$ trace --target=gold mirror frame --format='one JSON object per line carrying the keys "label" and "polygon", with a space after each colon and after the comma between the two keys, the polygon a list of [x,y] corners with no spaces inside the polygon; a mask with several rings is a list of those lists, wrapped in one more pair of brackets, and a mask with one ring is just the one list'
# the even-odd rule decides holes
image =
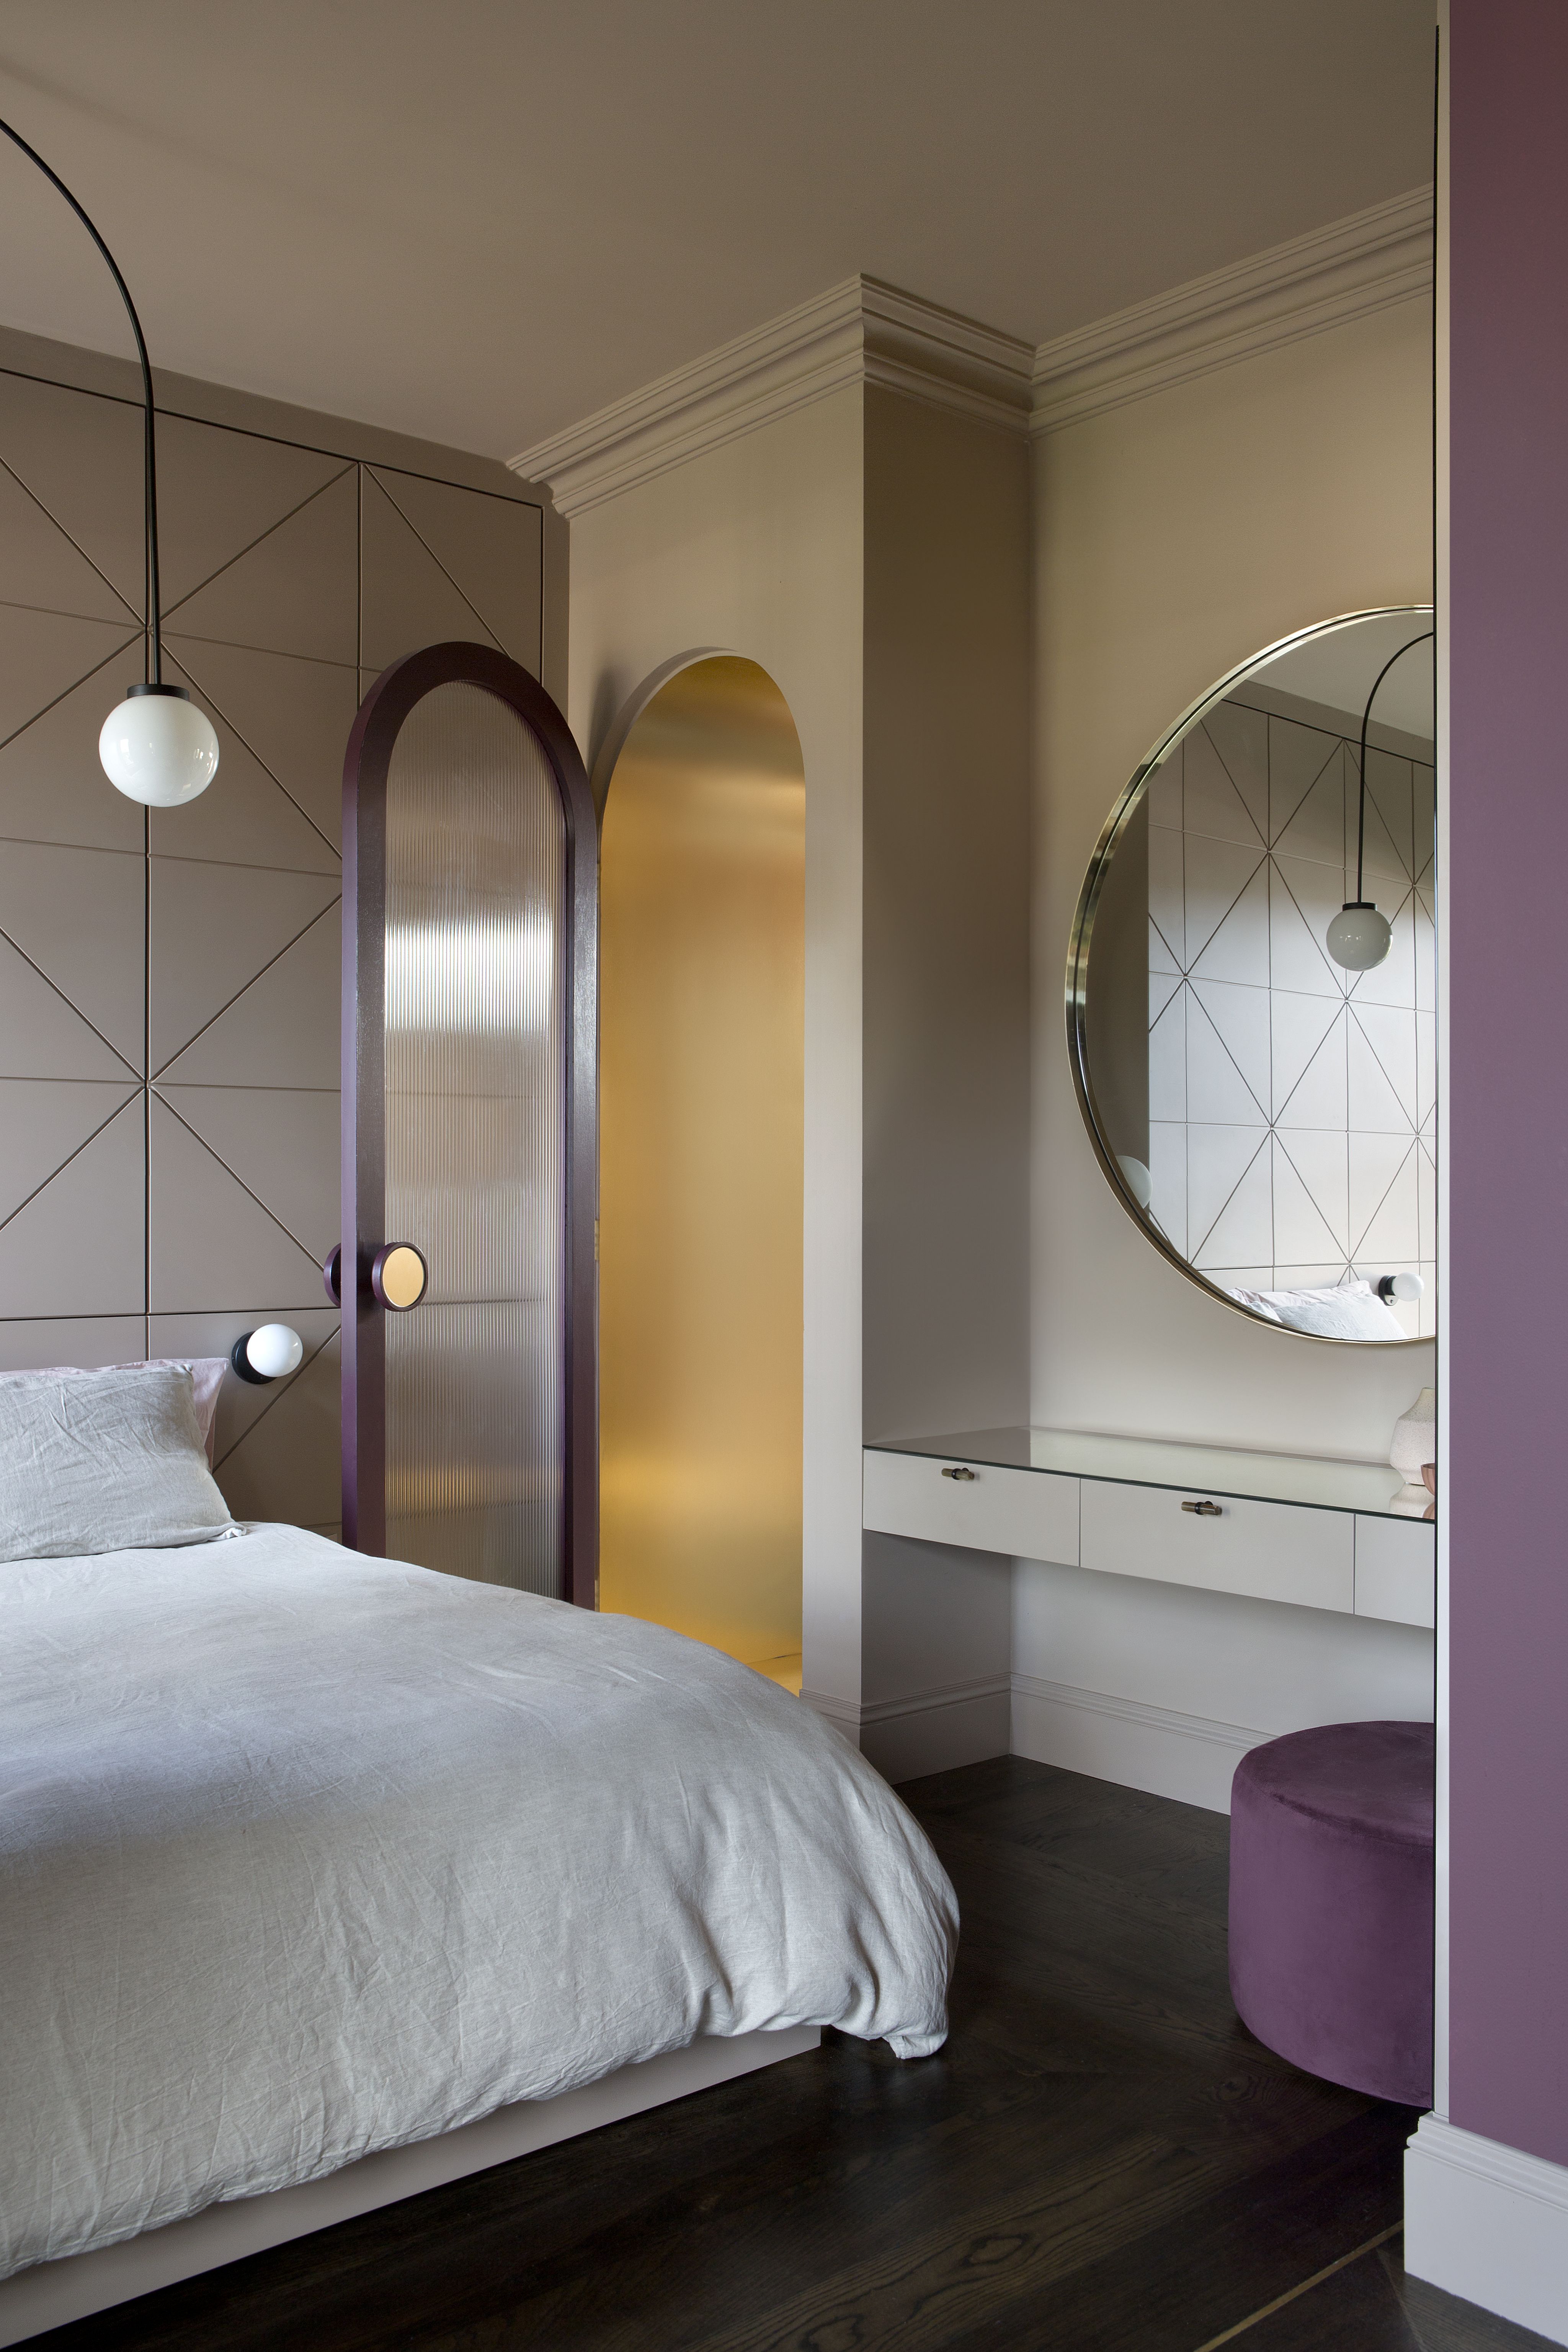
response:
{"label": "gold mirror frame", "polygon": [[1125,828],[1145,793],[1149,779],[1184,733],[1239,683],[1297,646],[1368,621],[1405,614],[1432,620],[1434,605],[1414,603],[1354,610],[1291,633],[1239,663],[1192,703],[1161,736],[1134,772],[1103,826],[1087,871],[1071,930],[1066,976],[1066,1014],[1068,1054],[1079,1106],[1099,1163],[1116,1197],[1145,1239],[1201,1291],[1255,1327],[1333,1348],[1431,1348],[1430,1337],[1372,1342],[1303,1331],[1259,1314],[1211,1281],[1179,1253],[1144,1212],[1128,1187],[1102,1127],[1095,1099],[1088,1050],[1088,978],[1094,921],[1105,879]]}

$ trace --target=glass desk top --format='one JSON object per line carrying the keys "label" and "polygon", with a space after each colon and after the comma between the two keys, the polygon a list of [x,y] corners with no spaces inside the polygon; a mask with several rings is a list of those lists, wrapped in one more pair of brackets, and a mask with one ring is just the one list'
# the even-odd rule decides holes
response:
{"label": "glass desk top", "polygon": [[1397,1472],[1386,1465],[1102,1434],[1016,1427],[869,1442],[868,1449],[1124,1483],[1212,1493],[1368,1515],[1425,1519],[1436,1507],[1425,1487],[1405,1486]]}

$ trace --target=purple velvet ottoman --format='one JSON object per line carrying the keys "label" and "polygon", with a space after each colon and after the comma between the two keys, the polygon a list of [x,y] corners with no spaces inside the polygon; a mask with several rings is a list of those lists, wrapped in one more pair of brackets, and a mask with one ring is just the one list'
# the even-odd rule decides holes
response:
{"label": "purple velvet ottoman", "polygon": [[1231,1989],[1237,2012],[1258,2039],[1303,2070],[1379,2097],[1425,2107],[1432,2102],[1435,1733],[1429,1723],[1370,1722],[1328,1726],[1279,1738],[1248,1752],[1234,1778],[1230,1840],[1229,1955]]}

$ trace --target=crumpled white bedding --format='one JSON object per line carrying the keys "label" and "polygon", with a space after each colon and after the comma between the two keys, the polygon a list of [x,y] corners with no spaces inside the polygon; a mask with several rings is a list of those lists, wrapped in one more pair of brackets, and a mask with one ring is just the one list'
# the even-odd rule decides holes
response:
{"label": "crumpled white bedding", "polygon": [[727,1658],[663,1629],[361,1556],[297,1529],[266,1526],[211,1546],[0,1565],[0,2273],[117,2241],[211,2203],[312,2179],[367,2153],[434,2135],[516,2099],[549,2097],[693,2040],[816,2021],[922,2055],[941,2045],[957,1913],[951,1887],[921,1831],[870,1767],[801,1702]]}

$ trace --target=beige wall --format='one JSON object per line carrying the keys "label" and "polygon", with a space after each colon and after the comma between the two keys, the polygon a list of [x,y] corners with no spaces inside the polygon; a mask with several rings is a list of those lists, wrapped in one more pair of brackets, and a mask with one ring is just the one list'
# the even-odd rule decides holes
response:
{"label": "beige wall", "polygon": [[866,402],[864,1412],[868,1437],[1004,1425],[1027,1418],[1029,510],[1027,447],[1022,439],[872,386]]}
{"label": "beige wall", "polygon": [[594,757],[623,701],[651,671],[687,650],[717,646],[758,661],[784,691],[800,734],[806,783],[806,1018],[804,1673],[805,1687],[852,1710],[952,1679],[953,1624],[986,1629],[965,1678],[1005,1667],[1005,1595],[996,1606],[995,1564],[953,1556],[937,1609],[899,1609],[896,1566],[860,1540],[860,1434],[983,1414],[1022,1415],[1026,1397],[1027,454],[1020,440],[891,394],[852,386],[583,512],[573,521],[570,717]]}
{"label": "beige wall", "polygon": [[1432,1350],[1338,1348],[1250,1326],[1187,1284],[1141,1236],[1105,1183],[1082,1126],[1068,1072],[1062,1007],[1067,944],[1081,879],[1104,815],[1162,729],[1230,666],[1295,627],[1353,607],[1426,599],[1431,583],[1430,310],[1413,301],[1102,415],[1043,438],[1037,451],[1037,676],[1032,1344],[1035,1422],[1378,1459],[1396,1418],[1433,1374]]}
{"label": "beige wall", "polygon": [[[1032,1402],[1034,1423],[1383,1459],[1394,1421],[1435,1374],[1432,1347],[1337,1347],[1253,1326],[1186,1282],[1139,1234],[1101,1175],[1082,1124],[1068,1066],[1063,1003],[1066,950],[1082,877],[1105,815],[1152,741],[1189,702],[1234,664],[1295,627],[1351,608],[1426,599],[1431,577],[1429,309],[1415,301],[1117,409],[1045,438],[1037,450]],[[1018,1561],[1013,1594],[1014,1750],[1224,1810],[1237,1751],[1207,1726],[1267,1736],[1333,1720],[1431,1716],[1433,1636],[1418,1630]],[[1083,1729],[1113,1731],[1098,1748]]]}
{"label": "beige wall", "polygon": [[226,1351],[241,1331],[270,1318],[291,1322],[306,1339],[305,1366],[277,1388],[226,1382],[218,1422],[219,1479],[236,1513],[332,1528],[339,1511],[337,1316],[323,1293],[319,1264],[337,1240],[341,780],[343,751],[363,687],[392,658],[441,636],[492,638],[537,675],[541,660],[542,519],[540,502],[499,465],[178,379],[161,380],[159,442],[167,676],[190,687],[218,729],[221,767],[207,794],[186,808],[146,814],[109,787],[95,753],[101,719],[141,670],[141,419],[138,380],[119,362],[10,334],[0,339],[0,1365],[83,1363]]}
{"label": "beige wall", "polygon": [[569,719],[592,766],[620,708],[653,670],[699,647],[737,653],[761,665],[784,695],[799,735],[805,778],[805,1099],[804,1516],[803,1612],[805,1685],[851,1703],[860,1691],[860,1512],[861,831],[863,428],[860,391],[847,388],[588,509],[572,522]]}

